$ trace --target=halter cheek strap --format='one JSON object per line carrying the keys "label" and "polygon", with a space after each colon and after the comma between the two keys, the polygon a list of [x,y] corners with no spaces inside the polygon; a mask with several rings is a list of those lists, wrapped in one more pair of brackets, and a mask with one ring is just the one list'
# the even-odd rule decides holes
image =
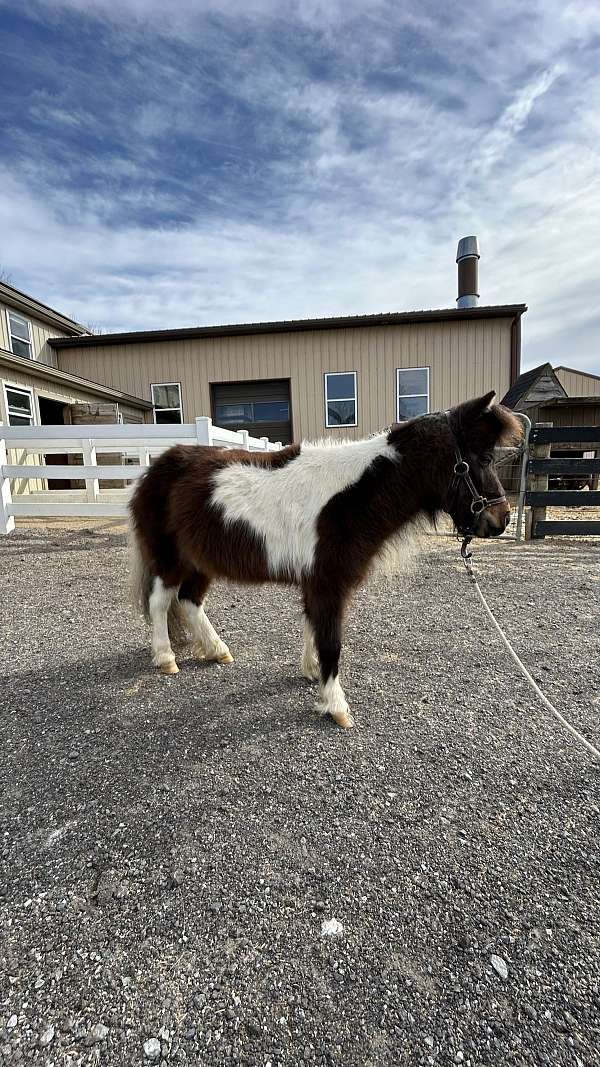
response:
{"label": "halter cheek strap", "polygon": [[464,528],[460,532],[468,535],[473,533],[474,521],[486,510],[497,504],[506,502],[506,496],[502,495],[492,499],[482,496],[477,490],[470,475],[470,466],[463,458],[457,445],[455,451],[456,461],[453,468],[453,474],[450,486],[450,492],[454,498],[462,481],[472,496],[470,508],[473,518],[471,525],[468,529]]}

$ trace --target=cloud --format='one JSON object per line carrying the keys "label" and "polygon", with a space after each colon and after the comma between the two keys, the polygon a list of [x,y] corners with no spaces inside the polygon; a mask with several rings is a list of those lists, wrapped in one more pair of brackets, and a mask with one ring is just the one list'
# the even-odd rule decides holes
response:
{"label": "cloud", "polygon": [[[211,0],[201,6],[186,0],[169,12],[156,0],[49,0],[28,6],[28,16],[5,2],[5,129],[0,174],[1,260],[19,286],[73,315],[111,329],[146,328],[454,305],[456,240],[468,232],[480,235],[482,302],[529,302],[524,328],[525,359],[530,365],[547,359],[600,369],[595,302],[600,280],[594,235],[600,234],[598,16],[595,4],[539,1],[528,15],[537,32],[524,34],[522,5],[510,0],[500,8],[488,0],[475,10],[463,0],[442,13],[430,0],[418,5],[338,3]],[[28,78],[14,77],[24,62]]]}

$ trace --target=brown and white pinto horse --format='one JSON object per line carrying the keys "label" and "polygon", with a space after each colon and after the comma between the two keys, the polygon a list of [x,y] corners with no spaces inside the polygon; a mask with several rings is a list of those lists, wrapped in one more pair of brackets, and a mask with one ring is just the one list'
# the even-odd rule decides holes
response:
{"label": "brown and white pinto horse", "polygon": [[330,714],[340,726],[353,725],[338,673],[344,608],[352,590],[365,580],[375,562],[391,542],[414,527],[414,520],[446,510],[460,532],[480,537],[499,536],[509,521],[509,508],[493,466],[493,447],[521,437],[521,423],[507,410],[492,404],[493,392],[443,413],[422,416],[394,426],[388,431],[359,442],[291,445],[277,452],[262,454],[200,446],[176,446],[159,457],[139,481],[131,502],[132,531],[132,598],[151,621],[153,663],[168,675],[178,672],[170,638],[183,625],[199,656],[225,664],[234,658],[210,623],[203,606],[210,583],[218,577],[246,583],[280,582],[297,585],[302,589],[305,617],[303,674],[320,682],[319,712]]}

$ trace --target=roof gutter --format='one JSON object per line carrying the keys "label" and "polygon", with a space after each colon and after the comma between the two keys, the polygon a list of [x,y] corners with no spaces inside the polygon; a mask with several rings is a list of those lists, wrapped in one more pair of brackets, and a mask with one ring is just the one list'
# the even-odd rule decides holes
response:
{"label": "roof gutter", "polygon": [[521,372],[521,317],[522,311],[515,315],[511,327],[511,351],[510,374],[510,387],[514,384]]}
{"label": "roof gutter", "polygon": [[267,322],[146,331],[138,331],[79,337],[60,337],[48,339],[49,345],[56,349],[75,347],[83,348],[115,345],[126,343],[154,342],[215,337],[339,329],[346,329],[482,319],[504,318],[519,316],[528,309],[525,304],[455,309],[449,309],[381,314]]}

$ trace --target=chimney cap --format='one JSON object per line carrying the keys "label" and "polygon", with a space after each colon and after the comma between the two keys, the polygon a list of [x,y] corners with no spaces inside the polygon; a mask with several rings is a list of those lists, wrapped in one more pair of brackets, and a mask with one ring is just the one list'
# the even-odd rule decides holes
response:
{"label": "chimney cap", "polygon": [[457,264],[462,259],[471,256],[480,257],[478,238],[475,236],[467,236],[459,240],[458,244],[456,260]]}

